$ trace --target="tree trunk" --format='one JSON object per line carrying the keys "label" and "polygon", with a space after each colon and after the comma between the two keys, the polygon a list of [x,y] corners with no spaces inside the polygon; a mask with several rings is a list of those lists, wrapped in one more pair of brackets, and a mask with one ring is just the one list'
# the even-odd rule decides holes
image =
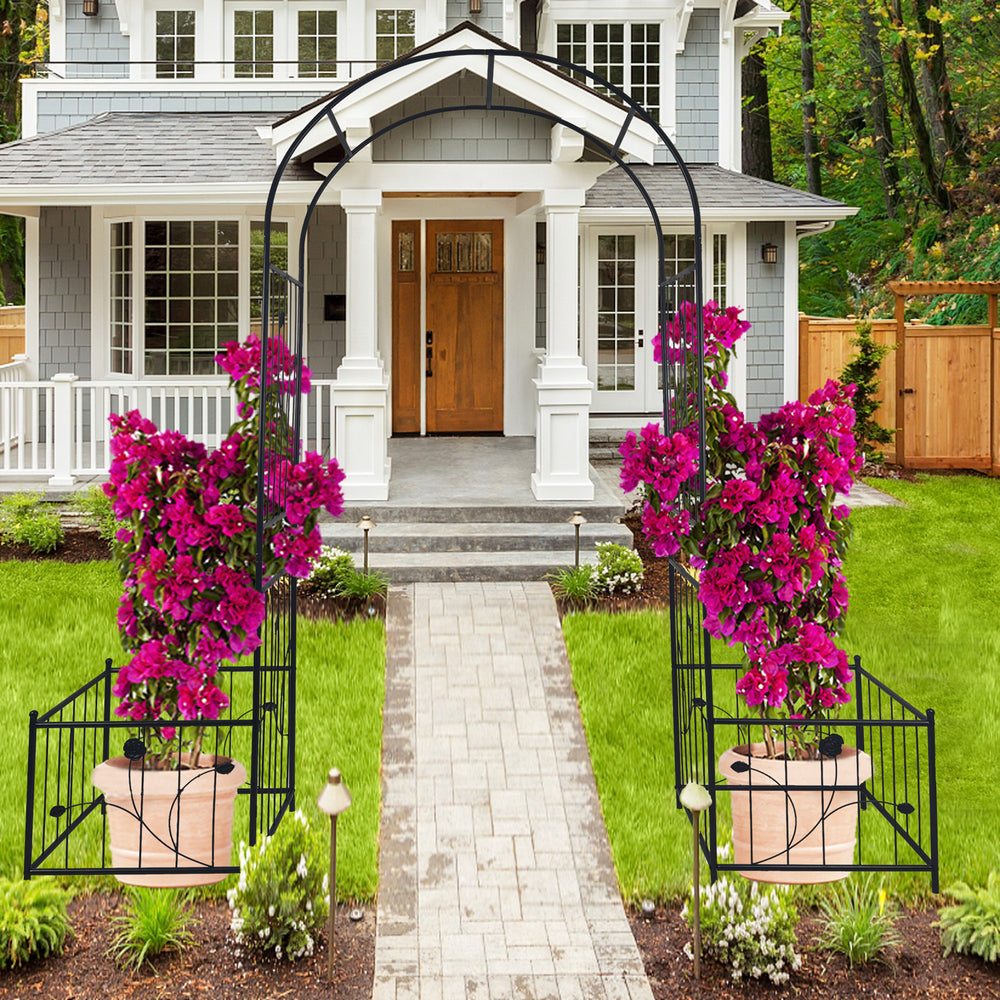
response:
{"label": "tree trunk", "polygon": [[928,0],[913,0],[921,34],[920,48],[928,54],[923,69],[926,74],[928,87],[934,96],[933,103],[928,102],[928,107],[939,125],[945,149],[955,162],[963,167],[969,165],[968,148],[968,134],[952,103],[943,33],[940,21],[928,17]]}
{"label": "tree trunk", "polygon": [[750,50],[742,65],[742,91],[743,97],[742,120],[742,173],[773,182],[774,177],[769,108],[768,84],[764,43],[759,41]]}
{"label": "tree trunk", "polygon": [[875,148],[878,158],[887,214],[893,216],[900,204],[900,176],[898,166],[894,158],[894,143],[886,89],[883,56],[877,28],[871,9],[871,0],[859,0],[859,9],[861,29],[859,41],[863,64],[862,72],[870,94],[867,116],[871,125]]}
{"label": "tree trunk", "polygon": [[917,84],[911,62],[902,19],[900,0],[892,0],[890,11],[894,28],[900,33],[893,54],[898,67],[905,108],[913,130],[916,149],[929,193],[935,202],[947,212],[953,207],[951,197],[941,178],[935,159],[932,141],[920,102]]}
{"label": "tree trunk", "polygon": [[815,67],[812,41],[813,33],[812,0],[800,0],[799,8],[800,12],[801,71],[803,95],[803,133],[807,188],[810,193],[822,195],[819,155],[815,130],[817,115],[815,96]]}

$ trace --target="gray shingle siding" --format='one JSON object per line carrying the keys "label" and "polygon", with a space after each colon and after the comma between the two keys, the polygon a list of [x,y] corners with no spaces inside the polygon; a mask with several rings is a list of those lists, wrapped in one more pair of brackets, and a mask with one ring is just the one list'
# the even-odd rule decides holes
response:
{"label": "gray shingle siding", "polygon": [[91,377],[91,236],[89,207],[43,207],[39,211],[39,353],[38,362],[39,378],[44,380],[59,372],[72,372],[83,378]]}
{"label": "gray shingle siding", "polygon": [[685,161],[695,163],[718,163],[719,138],[719,11],[695,10],[691,15],[683,53],[678,54],[676,61],[676,147]]}
{"label": "gray shingle siding", "polygon": [[318,206],[309,225],[307,257],[307,279],[308,365],[317,379],[333,378],[346,350],[346,323],[324,321],[324,295],[345,293],[346,231],[345,214],[339,206]]}
{"label": "gray shingle siding", "polygon": [[[747,343],[747,417],[756,421],[762,414],[779,408],[784,401],[784,227],[782,223],[750,223],[747,227],[747,292],[746,317],[752,324]],[[778,245],[778,264],[764,264],[760,259],[760,248],[765,242]]]}
{"label": "gray shingle siding", "polygon": [[[545,162],[549,161],[551,122],[534,116],[500,112],[460,111],[421,118],[393,130],[373,143],[373,160],[380,161],[465,161],[499,162],[516,161]],[[485,101],[485,80],[471,76],[462,81],[457,75],[375,117],[372,123],[374,131],[419,111]],[[514,107],[531,107],[521,99],[498,89],[495,93],[495,102]]]}
{"label": "gray shingle siding", "polygon": [[[99,5],[99,13],[92,17],[85,17],[82,12],[82,0],[66,0],[66,59],[68,63],[81,62],[101,62],[109,65],[65,67],[65,76],[69,78],[90,77],[95,76],[107,78],[128,77],[128,72],[129,48],[128,39],[122,35],[115,5],[109,0]],[[63,73],[63,66],[54,66],[56,72]]]}
{"label": "gray shingle siding", "polygon": [[292,113],[315,98],[315,91],[290,92],[263,89],[250,92],[186,92],[182,94],[171,94],[161,91],[106,92],[68,96],[55,92],[43,92],[38,96],[37,131],[41,134],[74,125],[106,112],[196,112],[254,112],[278,116]]}
{"label": "gray shingle siding", "polygon": [[465,21],[470,21],[482,29],[498,37],[503,37],[503,0],[482,0],[482,12],[477,15],[470,14],[468,0],[446,0],[446,30],[450,30]]}

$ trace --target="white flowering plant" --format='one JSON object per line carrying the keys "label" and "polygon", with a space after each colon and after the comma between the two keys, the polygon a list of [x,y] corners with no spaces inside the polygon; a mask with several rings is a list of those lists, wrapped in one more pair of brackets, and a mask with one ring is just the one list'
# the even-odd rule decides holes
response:
{"label": "white flowering plant", "polygon": [[628,595],[638,592],[641,588],[644,575],[644,568],[640,557],[637,552],[617,543],[607,542],[596,544],[597,560],[592,579],[595,591],[602,594],[613,595],[617,594]]}
{"label": "white flowering plant", "polygon": [[227,896],[232,913],[230,926],[236,942],[250,951],[261,953],[273,952],[276,959],[286,958],[290,961],[313,954],[320,929],[325,925],[329,909],[328,847],[320,833],[311,829],[304,815],[299,811],[280,825],[276,833],[250,848],[243,842],[240,846],[240,873],[237,887],[228,891]]}
{"label": "white flowering plant", "polygon": [[[791,972],[800,969],[802,959],[795,951],[798,914],[789,897],[789,888],[781,886],[760,887],[757,883],[738,877],[731,881],[725,874],[712,883],[701,887],[701,934],[705,954],[730,968],[733,980],[768,978],[773,984],[783,984],[789,980]],[[692,921],[691,906],[686,902],[681,914],[690,925]],[[693,952],[689,942],[684,952],[693,960]]]}
{"label": "white flowering plant", "polygon": [[344,581],[355,573],[353,555],[346,550],[333,546],[323,546],[319,557],[313,564],[307,583],[315,593],[323,597],[332,598],[338,596]]}

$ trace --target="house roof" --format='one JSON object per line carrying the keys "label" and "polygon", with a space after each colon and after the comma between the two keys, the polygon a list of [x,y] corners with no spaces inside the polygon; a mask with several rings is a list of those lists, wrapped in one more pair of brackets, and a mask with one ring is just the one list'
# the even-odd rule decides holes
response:
{"label": "house roof", "polygon": [[[688,165],[704,221],[788,219],[807,221],[843,219],[856,213],[857,209],[836,201],[712,165]],[[632,169],[649,194],[662,219],[689,219],[691,215],[689,193],[680,169],[674,164],[635,164]],[[589,190],[584,208],[584,214],[626,210],[644,214],[648,211],[639,191],[624,169],[614,168],[601,175]]]}

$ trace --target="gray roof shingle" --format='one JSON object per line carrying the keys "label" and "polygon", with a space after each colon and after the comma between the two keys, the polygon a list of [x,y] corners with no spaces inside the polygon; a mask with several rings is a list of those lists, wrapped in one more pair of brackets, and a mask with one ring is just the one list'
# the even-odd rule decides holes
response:
{"label": "gray roof shingle", "polygon": [[[67,128],[0,146],[0,185],[67,184],[182,184],[193,183],[270,182],[276,168],[275,151],[256,133],[256,127],[273,124],[275,113],[112,113],[106,113]],[[319,180],[311,168],[291,164],[285,174],[289,179]]]}

